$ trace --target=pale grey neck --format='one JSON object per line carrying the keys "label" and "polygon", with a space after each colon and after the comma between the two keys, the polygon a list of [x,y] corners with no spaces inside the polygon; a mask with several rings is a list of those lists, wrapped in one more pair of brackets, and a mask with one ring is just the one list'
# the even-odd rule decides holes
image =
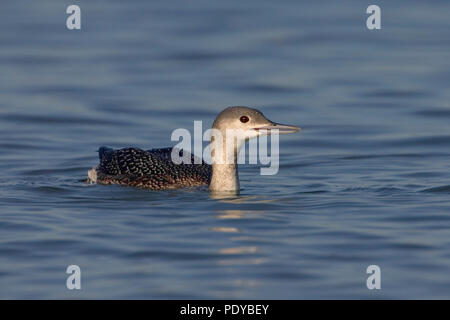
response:
{"label": "pale grey neck", "polygon": [[239,183],[238,171],[237,164],[236,163],[232,164],[212,164],[212,176],[210,185],[209,189],[214,192],[233,192],[238,193],[240,188]]}
{"label": "pale grey neck", "polygon": [[[223,148],[215,149],[211,152],[212,166],[212,175],[210,184],[209,189],[213,192],[231,192],[238,193],[240,188],[239,181],[237,163],[237,159],[239,148],[239,146],[228,144],[224,140]],[[227,148],[229,150],[233,150],[233,153],[227,152]]]}

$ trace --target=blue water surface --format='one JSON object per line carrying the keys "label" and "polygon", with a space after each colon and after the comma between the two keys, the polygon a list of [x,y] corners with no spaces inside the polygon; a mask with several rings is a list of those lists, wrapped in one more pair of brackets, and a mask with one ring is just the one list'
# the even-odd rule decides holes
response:
{"label": "blue water surface", "polygon": [[[93,299],[252,298],[256,299],[367,298],[450,298],[450,3],[446,1],[376,1],[382,11],[382,30],[366,29],[367,1],[155,1],[56,1],[7,1],[1,2],[0,25],[0,298],[5,299]],[[280,136],[280,170],[275,176],[261,176],[257,164],[240,167],[241,196],[228,199],[213,199],[206,188],[156,192],[116,186],[89,185],[81,181],[96,163],[98,146],[154,148],[174,145],[169,136],[175,128],[193,129],[193,120],[202,120],[206,130],[220,110],[231,105],[255,106],[274,121],[299,125],[304,129],[299,134]],[[82,9],[82,29],[70,31],[66,29],[66,7],[77,3]],[[66,289],[66,267],[73,264],[80,266],[82,290]],[[373,264],[381,267],[381,290],[368,290],[366,268]]]}

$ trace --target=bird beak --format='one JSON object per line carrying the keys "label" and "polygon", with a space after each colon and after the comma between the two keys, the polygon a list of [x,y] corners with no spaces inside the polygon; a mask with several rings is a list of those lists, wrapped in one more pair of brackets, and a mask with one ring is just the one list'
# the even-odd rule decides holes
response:
{"label": "bird beak", "polygon": [[270,134],[272,130],[278,130],[279,135],[280,134],[284,134],[295,133],[301,130],[301,128],[297,126],[291,125],[287,125],[276,123],[271,123],[270,125],[254,128],[252,129],[258,131],[263,130],[267,130],[267,133]]}

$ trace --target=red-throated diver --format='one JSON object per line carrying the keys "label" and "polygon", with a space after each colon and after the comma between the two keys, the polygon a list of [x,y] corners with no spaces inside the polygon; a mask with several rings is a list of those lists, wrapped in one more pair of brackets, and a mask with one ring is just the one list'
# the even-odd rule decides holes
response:
{"label": "red-throated diver", "polygon": [[[237,157],[240,147],[249,139],[264,134],[270,134],[271,130],[277,129],[279,134],[299,132],[300,128],[296,126],[278,124],[269,120],[258,110],[240,106],[238,107],[229,107],[224,110],[216,117],[212,128],[217,130],[223,138],[223,143],[217,144],[211,153],[212,166],[204,162],[198,164],[194,164],[194,158],[191,154],[192,164],[175,164],[172,160],[171,155],[173,148],[168,148],[145,150],[134,148],[127,148],[116,150],[105,147],[99,149],[100,164],[88,172],[88,181],[103,184],[117,184],[156,190],[174,189],[207,185],[212,192],[239,192],[239,181],[237,167]],[[231,141],[226,141],[227,130],[235,130],[239,132]],[[214,135],[210,141],[214,144]],[[179,150],[181,157],[184,150]]]}

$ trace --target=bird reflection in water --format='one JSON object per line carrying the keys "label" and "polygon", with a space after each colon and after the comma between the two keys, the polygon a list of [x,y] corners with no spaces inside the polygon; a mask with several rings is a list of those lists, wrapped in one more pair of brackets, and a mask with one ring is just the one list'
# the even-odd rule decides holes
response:
{"label": "bird reflection in water", "polygon": [[[267,258],[261,257],[260,248],[257,246],[236,246],[219,249],[219,254],[225,257],[217,262],[221,265],[225,265],[229,266],[236,265],[258,265],[268,262]],[[217,211],[216,219],[223,220],[242,219],[250,215],[254,215],[264,213],[264,211],[252,210],[246,210],[231,209],[227,210],[221,210]],[[210,229],[211,231],[230,234],[229,240],[236,242],[244,240],[249,240],[249,238],[243,234],[242,230],[235,226],[218,226]],[[230,199],[225,202],[234,203],[240,203],[246,200],[257,198],[255,197],[246,197],[246,199],[242,199],[243,197]]]}

